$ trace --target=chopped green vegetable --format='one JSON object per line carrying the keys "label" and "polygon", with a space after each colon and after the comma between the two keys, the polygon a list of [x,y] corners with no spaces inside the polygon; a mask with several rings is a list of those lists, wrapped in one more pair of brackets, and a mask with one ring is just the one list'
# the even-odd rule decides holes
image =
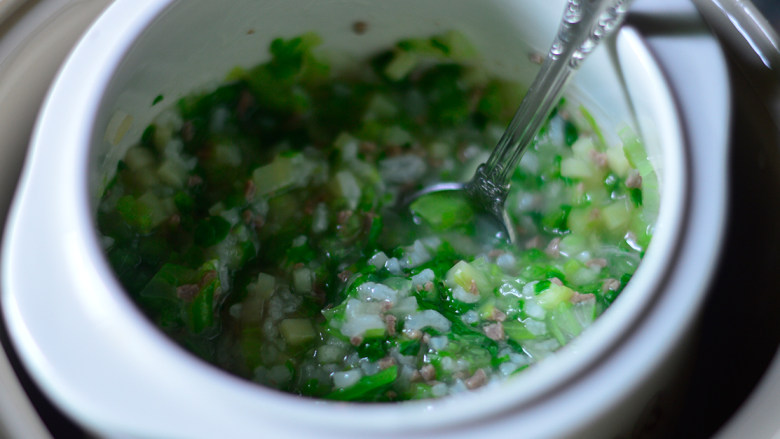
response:
{"label": "chopped green vegetable", "polygon": [[294,346],[303,344],[314,340],[316,336],[316,333],[309,319],[286,319],[281,321],[279,329],[285,341]]}
{"label": "chopped green vegetable", "polygon": [[325,397],[328,399],[347,401],[361,400],[370,401],[380,399],[381,393],[389,387],[396,379],[398,375],[398,366],[392,366],[373,375],[363,376],[357,383],[350,387],[337,390]]}
{"label": "chopped green vegetable", "polygon": [[[659,203],[657,176],[639,140],[629,132],[620,133],[622,145],[608,146],[592,114],[562,100],[514,173],[506,209],[519,236],[514,246],[494,238],[490,228],[480,226],[480,216],[457,191],[419,197],[408,210],[398,208],[399,201],[431,183],[467,179],[485,158],[516,109],[525,88],[484,71],[478,55],[462,33],[449,33],[406,40],[352,67],[333,72],[316,51],[321,39],[312,33],[271,42],[268,61],[251,68],[234,68],[223,85],[178,100],[165,115],[152,122],[118,165],[116,178],[107,184],[96,215],[109,261],[129,294],[156,325],[193,354],[232,373],[287,392],[332,400],[374,402],[440,397],[514,375],[550,355],[584,331],[615,299],[634,273],[649,242]],[[161,94],[153,99],[153,107],[164,100]]]}
{"label": "chopped green vegetable", "polygon": [[410,204],[410,208],[413,213],[419,216],[429,225],[435,230],[442,231],[466,226],[472,224],[474,215],[473,210],[469,201],[463,194],[458,191],[451,192],[435,192],[421,196]]}

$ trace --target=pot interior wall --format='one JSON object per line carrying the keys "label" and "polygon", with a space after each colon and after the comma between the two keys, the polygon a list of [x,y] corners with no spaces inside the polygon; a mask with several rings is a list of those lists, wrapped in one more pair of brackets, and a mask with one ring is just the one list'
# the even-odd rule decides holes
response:
{"label": "pot interior wall", "polygon": [[[278,37],[292,37],[312,30],[323,38],[321,50],[338,63],[370,55],[404,37],[429,35],[450,30],[459,30],[476,46],[486,66],[496,74],[529,84],[538,67],[528,59],[532,52],[545,53],[555,34],[563,5],[562,1],[541,2],[530,0],[511,1],[497,0],[478,2],[467,0],[449,0],[445,9],[437,0],[399,0],[391,2],[368,2],[361,0],[236,0],[229,3],[220,3],[201,0],[175,1],[148,29],[129,50],[108,87],[97,115],[93,135],[95,171],[92,176],[92,195],[99,195],[106,181],[110,179],[125,150],[139,139],[143,130],[156,115],[184,95],[217,84],[236,66],[249,67],[267,58],[269,41]],[[620,77],[608,50],[601,47],[574,77],[569,98],[586,102],[588,108],[604,126],[634,126],[629,103],[620,85]],[[360,33],[353,31],[356,22],[366,23],[366,32]],[[616,142],[612,129],[606,129],[608,142]],[[157,96],[163,96],[163,101],[156,105],[152,104]]]}

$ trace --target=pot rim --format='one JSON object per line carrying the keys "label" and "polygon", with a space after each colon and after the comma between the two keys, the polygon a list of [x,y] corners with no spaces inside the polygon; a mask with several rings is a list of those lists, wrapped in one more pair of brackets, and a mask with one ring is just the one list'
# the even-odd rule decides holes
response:
{"label": "pot rim", "polygon": [[[156,344],[155,351],[164,351],[172,365],[189,367],[188,378],[207,377],[211,382],[206,390],[217,391],[241,404],[257,404],[258,399],[268,399],[264,404],[253,406],[271,411],[273,419],[296,420],[305,409],[307,418],[323,425],[343,423],[342,416],[359,417],[376,427],[403,430],[415,427],[433,428],[452,424],[454,411],[460,423],[511,410],[548,398],[570,381],[581,379],[573,375],[597,363],[625,340],[640,322],[636,312],[620,312],[620,308],[648,306],[641,315],[646,317],[658,295],[638,297],[632,304],[618,299],[608,311],[616,318],[601,317],[592,328],[552,358],[545,360],[545,366],[503,383],[501,390],[488,389],[436,400],[392,405],[393,415],[389,405],[361,405],[312,401],[253,385],[201,362],[171,341],[148,321],[122,290],[103,257],[93,225],[87,185],[89,146],[94,127],[79,126],[80,117],[93,121],[108,83],[138,35],[174,1],[119,1],[112,4],[80,42],[55,82],[46,101],[35,131],[31,149],[9,223],[3,261],[3,307],[14,343],[26,365],[45,390],[63,406],[92,425],[131,427],[114,412],[118,407],[100,407],[94,393],[107,382],[86,367],[79,381],[65,375],[53,362],[67,354],[65,347],[53,350],[39,336],[43,327],[28,320],[37,302],[20,295],[17,291],[31,291],[44,284],[40,278],[29,282],[17,275],[27,263],[38,264],[42,259],[40,238],[60,235],[59,248],[51,251],[51,262],[65,261],[49,278],[67,288],[91,278],[87,284],[100,287],[69,292],[82,302],[75,317],[97,324],[110,336],[116,336],[114,327],[133,328],[139,339]],[[52,144],[52,123],[59,127],[56,137],[79,147],[79,153],[54,155],[55,161],[42,145]],[[652,244],[636,275],[657,286],[666,279],[652,279],[652,274],[667,270],[646,268],[655,248]],[[680,245],[684,220],[677,218],[666,237],[654,237],[653,242],[665,239],[669,245]],[[45,187],[37,176],[52,173],[68,183],[55,189]],[[77,99],[65,92],[74,80],[92,85]],[[539,380],[546,382],[524,399],[518,399],[517,389]],[[680,190],[672,200],[681,213],[686,205],[686,191]],[[128,342],[125,346],[141,356],[147,351],[141,342]],[[60,194],[60,198],[41,208],[40,197],[47,193]],[[610,335],[610,343],[595,341],[598,334],[613,332],[616,326],[625,332]],[[76,323],[72,318],[52,319],[53,326],[63,328]],[[76,388],[86,380],[94,380],[88,388]],[[582,355],[589,343],[599,348]],[[658,260],[658,267],[666,267],[674,262]],[[563,372],[566,379],[544,378]],[[631,297],[631,282],[621,297]],[[108,290],[108,295],[94,295],[93,290]],[[58,223],[53,231],[48,221],[55,218]],[[79,351],[90,356],[89,347],[82,347]],[[94,53],[104,53],[105,57],[96,60]],[[93,340],[101,334],[92,334],[85,340]],[[569,362],[577,362],[577,369],[570,368]],[[684,157],[670,165],[685,163]],[[137,377],[129,381],[148,383]],[[23,231],[36,229],[35,236]],[[476,405],[480,410],[463,410]],[[63,109],[68,109],[67,116],[62,116]],[[410,416],[419,422],[409,423]],[[703,279],[709,272],[705,266]],[[403,416],[405,425],[398,422]]]}

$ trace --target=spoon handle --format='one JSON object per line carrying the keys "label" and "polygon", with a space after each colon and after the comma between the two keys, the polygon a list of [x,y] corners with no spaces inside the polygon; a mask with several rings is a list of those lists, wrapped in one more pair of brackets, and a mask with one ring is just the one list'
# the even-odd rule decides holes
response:
{"label": "spoon handle", "polygon": [[501,211],[509,188],[509,181],[523,153],[541,128],[554,106],[558,103],[567,82],[584,60],[597,46],[602,38],[610,34],[622,21],[632,0],[568,0],[557,35],[540,70],[509,125],[489,158],[479,169],[473,180],[467,184],[467,190],[478,197],[487,195],[489,199],[483,199],[484,206],[496,211]]}

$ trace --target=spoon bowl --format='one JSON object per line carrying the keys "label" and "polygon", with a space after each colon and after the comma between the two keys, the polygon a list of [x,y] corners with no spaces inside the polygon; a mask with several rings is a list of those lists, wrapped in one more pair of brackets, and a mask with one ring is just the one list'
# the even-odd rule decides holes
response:
{"label": "spoon bowl", "polygon": [[421,197],[443,191],[452,192],[459,191],[473,209],[479,222],[487,226],[494,236],[514,243],[515,234],[504,205],[509,192],[511,175],[525,152],[548,118],[555,105],[559,102],[568,81],[586,58],[599,44],[601,40],[611,34],[622,22],[632,0],[568,0],[559,27],[557,35],[541,67],[513,118],[486,162],[479,166],[471,180],[465,183],[447,182],[431,185],[407,197],[404,204],[410,204]]}
{"label": "spoon bowl", "polygon": [[[477,242],[483,242],[489,239],[496,239],[512,243],[516,243],[516,234],[510,218],[503,206],[503,201],[499,210],[494,210],[495,206],[485,202],[486,189],[473,183],[477,180],[476,176],[470,181],[465,183],[457,182],[441,182],[430,185],[404,198],[402,202],[403,206],[411,209],[413,215],[417,214],[413,203],[424,197],[444,193],[451,197],[461,197],[473,213],[472,221],[476,224],[475,230],[480,231],[480,236],[486,239],[477,238]],[[481,177],[479,181],[491,183]],[[476,173],[480,173],[484,166],[481,166]]]}

